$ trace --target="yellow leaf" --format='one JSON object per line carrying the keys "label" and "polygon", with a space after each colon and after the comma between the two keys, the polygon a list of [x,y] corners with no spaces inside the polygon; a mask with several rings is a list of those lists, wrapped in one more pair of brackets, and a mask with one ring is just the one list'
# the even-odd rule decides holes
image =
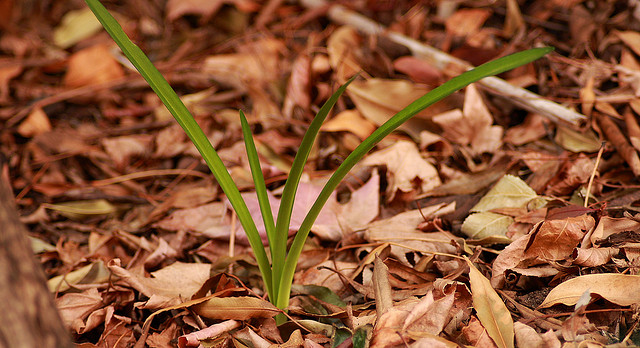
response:
{"label": "yellow leaf", "polygon": [[611,302],[621,306],[627,306],[640,303],[640,275],[612,274],[604,274],[593,274],[580,276],[564,282],[557,286],[549,293],[540,307],[546,308],[560,303],[571,306],[576,304],[584,292],[588,290],[593,294],[598,295]]}
{"label": "yellow leaf", "polygon": [[480,321],[487,331],[488,334],[499,348],[514,348],[514,324],[510,313],[500,297],[493,288],[488,279],[481,274],[474,266],[470,260],[466,259],[470,269],[470,285],[472,294],[473,306]]}
{"label": "yellow leaf", "polygon": [[67,12],[62,18],[61,25],[55,28],[53,35],[54,44],[59,47],[65,49],[72,46],[78,42],[90,37],[99,31],[102,27],[100,23],[91,11],[89,7],[80,10]]}
{"label": "yellow leaf", "polygon": [[473,212],[482,212],[500,208],[518,208],[525,207],[529,201],[537,197],[537,193],[522,180],[515,176],[507,174],[501,179],[496,184],[471,210]]}
{"label": "yellow leaf", "polygon": [[483,212],[479,213],[475,213],[468,216],[463,223],[461,231],[471,238],[478,239],[486,238],[494,236],[505,236],[507,229],[514,221],[514,219],[508,216],[489,212]]}
{"label": "yellow leaf", "polygon": [[71,219],[79,219],[86,215],[101,215],[110,214],[116,212],[117,208],[104,199],[98,200],[72,201],[53,204],[44,204],[43,206],[48,209],[54,210],[58,212],[62,215]]}

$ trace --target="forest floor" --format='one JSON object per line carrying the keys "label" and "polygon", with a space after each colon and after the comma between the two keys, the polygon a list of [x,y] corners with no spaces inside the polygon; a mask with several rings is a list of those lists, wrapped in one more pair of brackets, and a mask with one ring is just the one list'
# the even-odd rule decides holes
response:
{"label": "forest floor", "polygon": [[244,110],[251,125],[275,207],[303,134],[318,109],[341,84],[359,72],[326,121],[308,160],[293,212],[291,234],[295,233],[320,188],[349,152],[394,113],[466,68],[457,58],[475,66],[501,56],[534,47],[553,46],[555,51],[539,60],[488,81],[478,82],[425,110],[380,143],[345,179],[316,221],[299,261],[286,323],[277,325],[250,247],[222,191],[189,139],[81,1],[0,1],[0,149],[19,208],[61,314],[78,347],[270,347],[406,347],[489,347],[640,346],[637,306],[640,302],[640,125],[640,1],[543,0],[439,1],[372,0],[351,2],[227,0],[151,0],[103,1],[107,8],[171,83],[214,145],[253,212],[257,206],[237,110]]}

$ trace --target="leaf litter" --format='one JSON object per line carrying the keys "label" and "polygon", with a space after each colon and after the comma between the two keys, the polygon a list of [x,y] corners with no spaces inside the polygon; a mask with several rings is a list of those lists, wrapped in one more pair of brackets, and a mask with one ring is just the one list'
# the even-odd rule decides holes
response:
{"label": "leaf litter", "polygon": [[[383,142],[346,178],[318,218],[297,269],[289,322],[278,327],[272,318],[279,312],[265,300],[258,271],[240,227],[197,152],[98,27],[81,3],[50,4],[54,11],[39,13],[18,0],[0,39],[0,148],[8,167],[17,202],[65,324],[80,347],[262,346],[349,347],[431,346],[526,347],[573,345],[640,346],[637,319],[640,238],[638,174],[640,40],[637,3],[546,1],[478,3],[473,1],[407,2],[362,2],[340,12],[317,1],[263,3],[243,0],[109,4],[133,39],[150,55],[182,97],[238,182],[252,211],[258,212],[236,112],[243,108],[254,131],[274,209],[279,203],[279,196],[300,139],[314,112],[339,84],[360,73],[324,126],[308,163],[293,214],[292,235],[324,181],[356,144],[403,106],[461,70],[444,52],[475,65],[514,51],[544,45],[556,46],[556,54],[503,75],[512,90],[525,86],[536,97],[522,102],[478,83],[426,110]],[[374,35],[356,13],[387,27],[390,32]],[[590,117],[591,122],[577,123],[576,111]],[[535,101],[543,97],[562,110]]]}

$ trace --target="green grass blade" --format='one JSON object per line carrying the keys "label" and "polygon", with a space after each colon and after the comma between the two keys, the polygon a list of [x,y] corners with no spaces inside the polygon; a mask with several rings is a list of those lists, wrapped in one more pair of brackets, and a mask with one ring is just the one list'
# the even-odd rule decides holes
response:
{"label": "green grass blade", "polygon": [[533,61],[540,58],[553,50],[550,46],[542,48],[537,48],[517,53],[491,61],[453,78],[444,84],[434,89],[399,112],[375,131],[356,148],[345,160],[334,173],[326,184],[298,230],[285,261],[284,271],[279,284],[274,284],[278,289],[278,298],[276,304],[279,308],[284,308],[288,305],[290,289],[297,262],[311,228],[325,203],[341,181],[359,160],[363,157],[381,140],[409,119],[429,106],[462,88],[485,77],[496,75]]}
{"label": "green grass blade", "polygon": [[[254,183],[256,193],[270,246],[272,246],[275,229],[273,214],[269,202],[266,185],[262,171],[258,154],[248,122],[242,110],[239,111],[245,145]],[[273,259],[273,248],[271,248],[272,254]]]}
{"label": "green grass blade", "polygon": [[[356,74],[342,86],[326,101],[312,121],[307,130],[292,164],[290,172],[284,187],[277,218],[274,243],[271,247],[272,252],[273,284],[279,284],[286,256],[287,239],[293,207],[295,197],[301,176],[314,142],[321,127],[329,112],[346,89],[347,87],[357,76]],[[273,289],[279,293],[279,288]]]}
{"label": "green grass blade", "polygon": [[98,0],[85,0],[88,5],[106,30],[151,87],[187,134],[203,157],[236,212],[249,240],[257,261],[270,298],[274,298],[271,270],[265,249],[253,220],[240,193],[219,156],[205,135],[188,110],[168,83],[138,46],[131,42],[117,22]]}

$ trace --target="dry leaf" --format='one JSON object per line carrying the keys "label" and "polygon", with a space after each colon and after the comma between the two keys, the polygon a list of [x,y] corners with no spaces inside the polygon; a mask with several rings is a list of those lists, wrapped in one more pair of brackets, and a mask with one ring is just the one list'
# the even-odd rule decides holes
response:
{"label": "dry leaf", "polygon": [[394,69],[409,76],[415,83],[422,83],[431,86],[437,86],[442,78],[442,72],[428,62],[424,60],[411,56],[404,56],[394,60],[393,65]]}
{"label": "dry leaf", "polygon": [[203,72],[211,74],[216,80],[234,87],[240,90],[248,90],[248,86],[262,86],[277,80],[281,69],[281,61],[280,54],[284,49],[283,43],[279,40],[266,38],[248,44],[238,48],[240,53],[215,55],[205,59],[202,69]]}
{"label": "dry leaf", "polygon": [[361,70],[361,68],[356,57],[356,51],[361,45],[361,39],[354,28],[347,26],[342,26],[334,31],[327,40],[327,50],[329,58],[329,63],[336,73],[337,81],[342,84]]}
{"label": "dry leaf", "polygon": [[558,126],[556,130],[556,135],[554,140],[565,149],[576,153],[585,152],[597,152],[601,146],[601,142],[593,131],[589,129],[578,132],[567,127]]}
{"label": "dry leaf", "polygon": [[204,302],[197,304],[192,307],[197,314],[210,319],[224,319],[247,320],[259,318],[270,318],[281,312],[281,311],[269,302],[263,299],[254,297],[227,297],[223,298],[217,297],[213,297]]}
{"label": "dry leaf", "polygon": [[173,21],[182,16],[187,14],[203,16],[203,20],[206,20],[210,18],[218,11],[225,1],[223,0],[171,0],[167,1],[165,10],[168,21]]}
{"label": "dry leaf", "polygon": [[527,325],[520,322],[514,322],[515,340],[518,348],[537,348],[544,347],[544,343],[542,337],[537,333],[535,329]]}
{"label": "dry leaf", "polygon": [[[428,92],[430,91],[423,86],[417,85],[405,80],[393,80],[377,78],[372,78],[365,81],[357,80],[351,83],[346,90],[348,94],[355,104],[358,111],[366,118],[377,125],[381,125],[405,107]],[[419,118],[428,118],[433,115],[443,112],[452,108],[449,104],[452,104],[451,98],[439,102],[433,105],[429,108],[421,112],[398,128],[406,132],[415,139],[419,139],[419,132],[427,128],[427,122]]]}
{"label": "dry leaf", "polygon": [[84,321],[90,314],[104,305],[102,297],[96,288],[91,288],[80,293],[68,293],[56,299],[56,306],[64,323],[67,328],[73,328],[78,334],[85,326]]}
{"label": "dry leaf", "polygon": [[468,216],[464,221],[461,227],[461,231],[470,238],[477,239],[481,239],[490,237],[501,236],[506,237],[505,241],[509,240],[506,236],[507,228],[515,221],[512,217],[500,214],[489,212],[483,212],[479,213],[475,213]]}
{"label": "dry leaf", "polygon": [[498,294],[496,293],[488,279],[483,276],[467,258],[467,263],[470,267],[469,278],[474,308],[479,319],[489,335],[499,348],[514,348],[514,324],[509,311]]}
{"label": "dry leaf", "polygon": [[198,291],[210,275],[211,265],[207,264],[186,263],[176,262],[155,272],[151,272],[151,277],[145,277],[140,270],[136,271],[126,270],[119,265],[120,261],[118,258],[109,262],[108,267],[114,275],[118,276],[121,280],[148,297],[156,296],[156,301],[168,303],[176,303],[189,298]]}
{"label": "dry leaf", "polygon": [[509,174],[507,174],[500,179],[488,193],[469,211],[474,212],[483,212],[500,208],[518,208],[525,207],[534,199],[538,197],[537,193],[527,185],[524,181],[517,177]]}
{"label": "dry leaf", "polygon": [[18,133],[24,137],[30,138],[38,135],[44,133],[51,131],[52,127],[48,117],[46,113],[40,108],[34,108],[29,115],[18,127]]}
{"label": "dry leaf", "polygon": [[109,271],[101,260],[99,260],[66,274],[54,277],[48,280],[47,284],[50,291],[54,293],[59,292],[63,292],[69,289],[76,284],[97,284],[107,282],[110,275]]}
{"label": "dry leaf", "polygon": [[491,14],[491,11],[487,9],[476,8],[474,9],[461,9],[457,11],[445,21],[446,32],[452,35],[465,37],[476,33],[482,26]]}
{"label": "dry leaf", "polygon": [[528,246],[524,254],[524,258],[537,258],[548,261],[557,260],[562,260],[570,256],[573,250],[580,242],[587,232],[589,232],[595,225],[594,217],[585,214],[577,217],[572,217],[560,220],[545,220],[536,228],[534,227]]}
{"label": "dry leaf", "polygon": [[75,88],[112,81],[124,77],[124,72],[121,66],[113,56],[106,45],[95,45],[75,53],[69,58],[68,65],[68,69],[64,77],[64,84],[68,87]]}
{"label": "dry leaf", "polygon": [[388,201],[392,201],[398,190],[405,193],[414,191],[418,194],[426,192],[440,185],[441,181],[435,168],[431,163],[422,158],[415,143],[406,141],[398,141],[393,145],[370,155],[363,160],[362,164],[367,166],[380,165],[386,165],[388,172],[388,176],[389,186],[387,190]]}
{"label": "dry leaf", "polygon": [[336,115],[321,126],[321,131],[330,132],[334,132],[343,131],[350,132],[358,136],[362,140],[366,139],[376,128],[375,124],[362,117],[360,113],[356,110],[345,110]]}
{"label": "dry leaf", "polygon": [[53,41],[55,45],[63,49],[70,47],[81,41],[90,37],[98,32],[103,28],[89,7],[86,7],[82,9],[65,13],[61,21],[60,25],[53,29]]}
{"label": "dry leaf", "polygon": [[153,136],[148,134],[140,134],[138,135],[131,135],[102,139],[101,142],[106,152],[112,159],[115,165],[119,168],[123,168],[128,165],[131,158],[135,156],[142,156],[150,154],[153,141]]}
{"label": "dry leaf", "polygon": [[552,289],[543,302],[539,307],[546,308],[558,304],[562,304],[572,306],[576,304],[586,290],[588,291],[620,306],[628,306],[640,303],[640,276],[636,275],[616,274],[605,273],[603,274],[592,274],[580,276],[566,281]]}
{"label": "dry leaf", "polygon": [[614,31],[614,35],[615,34],[632,50],[638,55],[640,55],[640,34],[636,31]]}

